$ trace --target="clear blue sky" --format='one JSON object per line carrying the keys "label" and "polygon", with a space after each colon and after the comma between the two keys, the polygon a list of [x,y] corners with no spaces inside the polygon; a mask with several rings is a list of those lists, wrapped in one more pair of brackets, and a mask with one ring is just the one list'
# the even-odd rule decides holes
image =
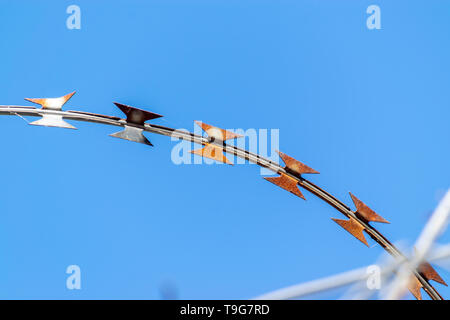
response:
{"label": "clear blue sky", "polygon": [[[193,119],[227,128],[280,129],[280,149],[322,173],[310,179],[350,205],[349,190],[392,223],[376,226],[392,241],[414,242],[443,192],[450,187],[449,145],[450,89],[449,1],[254,1],[247,0],[199,1],[1,1],[0,15],[1,104],[30,105],[24,97],[57,97],[74,90],[78,92],[64,108],[122,116],[111,102],[117,101],[154,111],[166,117],[154,123],[193,130]],[[370,250],[337,226],[330,218],[344,217],[305,191],[306,202],[263,180],[256,166],[174,165],[169,158],[174,143],[165,137],[147,134],[155,148],[108,137],[116,128],[72,122],[79,131],[29,126],[19,117],[0,117],[0,142],[2,146],[0,196],[0,298],[113,299],[158,299],[166,295],[187,299],[246,299],[275,289],[375,263],[383,251],[370,240]],[[82,289],[70,291],[65,288],[67,265],[80,265],[82,273]],[[366,8],[372,3],[381,6],[381,30],[366,29]],[[66,8],[73,3],[81,7],[81,30],[66,29]],[[338,298],[341,291],[317,296],[321,298]],[[450,290],[436,284],[444,296],[450,299]],[[450,282],[450,273],[438,268],[443,278]],[[447,234],[440,241],[449,241]]]}

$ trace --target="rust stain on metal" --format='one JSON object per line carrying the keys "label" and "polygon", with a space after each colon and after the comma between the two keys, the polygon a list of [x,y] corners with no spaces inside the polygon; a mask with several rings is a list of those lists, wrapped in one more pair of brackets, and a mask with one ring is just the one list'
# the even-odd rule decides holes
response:
{"label": "rust stain on metal", "polygon": [[411,277],[407,287],[408,287],[408,289],[413,295],[417,300],[422,300],[422,299],[421,291],[422,285],[415,275],[411,276]]}
{"label": "rust stain on metal", "polygon": [[306,165],[299,161],[279,151],[277,151],[280,157],[286,165],[285,168],[292,172],[298,175],[305,174],[319,174],[319,172]]}
{"label": "rust stain on metal", "polygon": [[366,229],[365,228],[353,218],[351,218],[348,220],[344,220],[332,218],[333,222],[334,221],[351,234],[367,246],[369,246],[365,237],[362,231]]}
{"label": "rust stain on metal", "polygon": [[162,117],[164,116],[155,113],[140,109],[119,103],[115,102],[114,103],[127,117],[127,122],[130,123],[141,125],[143,125],[145,121],[146,121]]}
{"label": "rust stain on metal", "polygon": [[221,162],[228,164],[233,165],[223,153],[223,149],[217,146],[211,144],[207,144],[204,148],[191,151],[190,152],[190,153],[199,155],[200,156],[212,159]]}
{"label": "rust stain on metal", "polygon": [[367,221],[381,222],[384,223],[390,223],[382,217],[375,212],[364,203],[351,193],[349,193],[351,197],[354,204],[355,204],[356,208],[357,209],[356,214],[361,217]]}
{"label": "rust stain on metal", "polygon": [[298,187],[297,180],[283,173],[278,177],[269,177],[263,178],[266,180],[286,190],[303,199],[306,200],[302,193],[301,192]]}
{"label": "rust stain on metal", "polygon": [[196,124],[202,128],[202,130],[206,132],[210,138],[214,138],[215,140],[224,141],[228,140],[242,137],[242,135],[239,135],[223,129],[213,126],[209,125],[199,121],[194,121]]}
{"label": "rust stain on metal", "polygon": [[418,271],[428,280],[433,280],[446,286],[448,286],[446,283],[440,276],[437,272],[431,265],[431,264],[427,262],[424,262],[419,266]]}
{"label": "rust stain on metal", "polygon": [[233,165],[228,159],[225,155],[223,149],[219,144],[224,141],[228,140],[242,137],[242,136],[220,128],[206,124],[202,122],[198,121],[194,121],[197,125],[201,127],[208,135],[210,142],[218,142],[218,144],[207,144],[204,148],[195,150],[189,152],[195,154],[221,162],[228,164]]}
{"label": "rust stain on metal", "polygon": [[25,98],[25,100],[41,105],[43,110],[44,109],[57,110],[62,110],[62,106],[77,92],[73,92],[68,94],[64,96],[57,98]]}

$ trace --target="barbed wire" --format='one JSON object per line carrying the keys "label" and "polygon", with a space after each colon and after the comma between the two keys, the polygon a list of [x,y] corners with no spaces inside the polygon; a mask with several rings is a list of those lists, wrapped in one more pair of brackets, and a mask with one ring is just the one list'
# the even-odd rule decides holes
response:
{"label": "barbed wire", "polygon": [[437,236],[443,232],[447,225],[450,212],[448,204],[450,196],[450,188],[447,193],[424,228],[421,235],[416,243],[415,248],[420,248],[419,244],[424,242],[420,239],[427,239],[426,247],[429,248],[418,258],[416,249],[416,254],[411,260],[410,264],[406,265],[407,261],[403,261],[399,259],[392,261],[387,261],[355,269],[319,279],[298,284],[275,290],[253,298],[253,300],[280,300],[295,299],[330,290],[350,285],[355,284],[351,294],[347,294],[344,298],[355,297],[359,299],[363,299],[372,296],[375,290],[367,288],[367,282],[364,286],[362,283],[373,275],[368,272],[369,268],[374,266],[379,267],[379,280],[384,283],[387,278],[394,273],[397,273],[397,277],[390,285],[386,285],[387,291],[381,296],[387,299],[397,299],[401,298],[405,290],[405,284],[410,276],[414,261],[421,260],[414,266],[417,268],[421,261],[426,259],[431,262],[441,265],[446,262],[450,262],[450,244],[434,246]]}
{"label": "barbed wire", "polygon": [[403,294],[405,286],[408,284],[410,276],[410,270],[415,269],[421,266],[425,258],[436,240],[443,232],[446,228],[450,217],[450,191],[449,189],[433,213],[414,246],[415,254],[409,263],[403,264],[399,270],[398,276],[384,297],[387,299],[399,299]]}
{"label": "barbed wire", "polygon": [[[61,107],[76,93],[73,92],[60,98],[49,98],[25,99],[31,102],[41,105],[41,109],[30,106],[18,106],[8,105],[0,106],[0,115],[11,115],[23,117],[40,117],[40,119],[28,124],[41,126],[77,129],[65,120],[81,121],[114,126],[123,127],[122,131],[110,135],[111,136],[148,145],[152,145],[143,134],[144,131],[161,135],[168,136],[196,143],[205,146],[201,149],[192,151],[191,153],[225,163],[230,163],[224,154],[230,154],[256,164],[278,174],[278,177],[269,177],[265,179],[303,199],[306,199],[298,187],[301,187],[319,198],[346,216],[349,220],[332,219],[338,224],[359,240],[368,246],[363,231],[395,258],[406,262],[406,257],[376,229],[369,222],[378,222],[389,223],[352,194],[350,194],[356,208],[354,212],[348,206],[326,191],[303,177],[304,174],[317,174],[320,173],[299,161],[281,152],[278,152],[285,165],[284,167],[259,155],[232,145],[227,145],[225,141],[242,137],[229,131],[200,122],[195,122],[208,134],[208,138],[188,132],[158,125],[146,123],[146,121],[162,117],[163,116],[147,111],[118,103],[114,104],[126,115],[125,119],[117,117],[81,111],[63,111]],[[417,299],[421,299],[420,292],[421,287],[434,301],[443,299],[434,287],[430,284],[428,280],[436,280],[434,276],[435,272],[433,268],[425,270],[416,267],[412,271],[414,280],[409,287]]]}

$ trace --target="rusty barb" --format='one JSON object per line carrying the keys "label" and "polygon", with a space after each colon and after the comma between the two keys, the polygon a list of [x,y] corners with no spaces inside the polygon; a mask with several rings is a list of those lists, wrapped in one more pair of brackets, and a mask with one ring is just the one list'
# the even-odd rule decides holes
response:
{"label": "rusty barb", "polygon": [[225,141],[242,137],[242,136],[223,129],[206,124],[199,121],[195,121],[196,124],[201,127],[203,131],[207,133],[208,137],[208,142],[204,148],[191,151],[191,153],[204,157],[218,161],[224,163],[232,165],[232,164],[224,154],[223,146],[225,145]]}
{"label": "rusty barb", "polygon": [[[39,117],[42,118],[29,124],[33,125],[76,129],[64,120],[84,121],[120,127],[124,129],[110,136],[153,146],[144,135],[143,131],[168,136],[175,136],[181,139],[199,144],[204,148],[191,151],[194,154],[228,164],[232,164],[224,154],[230,154],[261,166],[280,175],[276,177],[267,177],[266,180],[303,199],[305,198],[299,187],[303,188],[324,201],[346,216],[347,220],[339,219],[331,219],[361,242],[368,246],[366,234],[382,247],[390,254],[397,259],[407,261],[406,257],[374,227],[370,223],[374,222],[389,223],[386,219],[382,217],[354,195],[350,193],[351,198],[355,206],[355,211],[327,192],[303,177],[307,174],[316,174],[320,173],[299,161],[281,152],[278,152],[285,165],[284,167],[258,155],[231,145],[227,145],[225,141],[243,137],[229,131],[197,121],[195,122],[207,133],[207,138],[187,132],[181,132],[174,129],[145,122],[163,117],[159,114],[118,103],[114,104],[126,115],[125,119],[111,116],[79,111],[63,111],[61,107],[76,93],[73,92],[59,98],[25,99],[41,106],[39,109],[28,106],[0,106],[0,115],[11,115]],[[421,299],[421,288],[433,299],[438,301],[443,299],[429,281],[433,280],[446,286],[445,282],[428,262],[424,262],[411,272],[408,288],[417,299]]]}
{"label": "rusty barb", "polygon": [[[298,187],[298,180],[302,174],[319,174],[319,172],[311,168],[297,160],[281,152],[277,151],[278,154],[285,164],[284,170],[285,168],[286,173],[280,172],[280,176],[276,177],[272,177],[264,178],[268,181],[284,189],[305,200],[306,200],[301,192]],[[295,176],[293,177],[287,173],[290,173]]]}

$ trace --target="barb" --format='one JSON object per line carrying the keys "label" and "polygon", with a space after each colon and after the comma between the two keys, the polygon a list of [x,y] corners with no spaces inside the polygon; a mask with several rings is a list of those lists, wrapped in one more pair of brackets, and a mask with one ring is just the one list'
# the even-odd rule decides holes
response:
{"label": "barb", "polygon": [[210,143],[206,144],[204,148],[191,151],[191,153],[227,164],[232,164],[224,154],[222,147],[219,145],[224,145],[226,140],[234,139],[242,137],[242,136],[223,129],[206,124],[199,121],[194,122],[203,129],[208,135],[208,139]]}
{"label": "barb", "polygon": [[[296,177],[300,178],[302,174],[319,174],[319,172],[311,168],[297,160],[281,152],[277,151],[277,152],[285,164],[284,170],[290,173]],[[296,195],[304,200],[306,200],[305,198],[297,186],[298,180],[280,171],[280,177],[273,177],[263,178],[268,181]]]}
{"label": "barb", "polygon": [[127,116],[126,120],[126,124],[124,126],[124,130],[110,135],[110,136],[130,141],[141,143],[152,146],[154,145],[143,135],[143,129],[135,126],[136,125],[142,126],[146,121],[151,120],[162,117],[162,115],[129,106],[115,102],[113,103]]}
{"label": "barb", "polygon": [[371,221],[375,222],[390,223],[382,217],[376,213],[364,203],[351,193],[349,193],[354,203],[357,210],[356,209],[356,214],[367,222]]}
{"label": "barb", "polygon": [[[42,110],[50,110],[61,111],[63,106],[75,93],[75,91],[64,96],[57,98],[25,98],[25,100],[38,104],[42,106]],[[60,115],[53,113],[41,113],[42,119],[29,123],[33,125],[64,128],[73,129],[77,129],[65,121],[64,121]]]}
{"label": "barb", "polygon": [[351,234],[367,246],[369,247],[367,241],[364,236],[363,231],[365,230],[364,226],[359,223],[356,219],[352,218],[348,220],[343,220],[331,218],[334,221]]}
{"label": "barb", "polygon": [[[33,102],[41,104],[44,108],[38,109],[26,106],[0,106],[0,115],[14,115],[18,114],[22,116],[41,117],[44,122],[39,125],[63,127],[67,128],[70,126],[62,119],[67,119],[124,127],[126,132],[127,128],[133,127],[133,135],[124,135],[120,138],[132,137],[126,140],[136,141],[147,144],[137,133],[148,132],[177,138],[203,145],[209,148],[206,153],[202,151],[201,156],[209,155],[217,157],[218,151],[227,153],[236,156],[280,174],[281,180],[270,181],[289,191],[293,191],[294,183],[313,194],[333,207],[350,219],[350,220],[338,224],[349,226],[350,224],[358,227],[352,228],[346,228],[346,230],[357,230],[351,233],[363,242],[361,235],[364,230],[370,237],[384,248],[389,253],[396,258],[405,259],[407,258],[377,230],[368,223],[376,217],[376,221],[381,222],[378,215],[375,216],[361,206],[353,211],[341,201],[311,182],[303,178],[302,174],[309,173],[318,173],[313,169],[308,167],[299,161],[280,153],[280,157],[285,161],[285,167],[251,152],[226,144],[225,140],[236,138],[236,136],[229,136],[226,130],[210,126],[201,127],[208,133],[208,138],[158,125],[144,123],[148,118],[142,117],[142,113],[156,115],[143,110],[123,105],[131,110],[138,110],[142,112],[138,120],[134,121],[129,118],[127,112],[127,119],[79,111],[63,111],[62,107],[70,98],[74,94],[70,94],[60,98],[48,99],[29,99]],[[414,274],[422,286],[432,299],[441,300],[441,296],[421,273],[415,268]],[[214,155],[211,150],[215,150]]]}

